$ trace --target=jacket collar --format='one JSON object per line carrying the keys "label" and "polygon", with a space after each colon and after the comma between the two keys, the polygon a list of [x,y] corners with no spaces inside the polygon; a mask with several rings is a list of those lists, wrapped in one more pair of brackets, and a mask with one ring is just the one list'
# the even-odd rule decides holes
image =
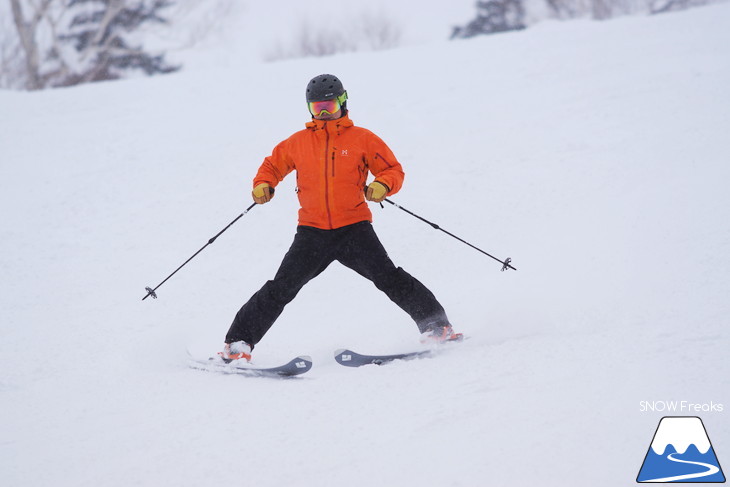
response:
{"label": "jacket collar", "polygon": [[347,128],[353,126],[354,124],[350,119],[348,114],[346,114],[341,117],[337,119],[327,121],[323,120],[313,119],[311,121],[306,123],[306,128],[314,131],[321,130],[329,128],[331,130],[338,130],[341,128]]}

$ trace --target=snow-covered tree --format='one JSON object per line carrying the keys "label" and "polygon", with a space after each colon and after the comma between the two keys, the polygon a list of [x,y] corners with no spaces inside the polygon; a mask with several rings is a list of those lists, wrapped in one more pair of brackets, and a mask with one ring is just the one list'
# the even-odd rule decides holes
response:
{"label": "snow-covered tree", "polygon": [[275,45],[266,55],[266,59],[270,61],[291,58],[316,57],[327,56],[339,53],[366,50],[376,51],[394,48],[400,45],[403,31],[400,24],[384,12],[376,13],[365,11],[356,17],[351,17],[347,23],[338,23],[323,26],[308,19],[304,19],[290,46],[286,47],[281,44]]}
{"label": "snow-covered tree", "polygon": [[468,38],[483,34],[491,34],[508,31],[524,29],[525,27],[524,21],[525,11],[522,0],[478,0],[476,4],[477,10],[477,17],[462,27],[455,27],[450,38]]}
{"label": "snow-covered tree", "polygon": [[69,0],[69,8],[74,12],[70,24],[70,32],[61,36],[62,41],[71,43],[78,54],[76,73],[65,80],[67,85],[92,81],[109,80],[121,78],[125,71],[137,69],[148,75],[172,72],[179,68],[166,64],[163,54],[151,54],[145,51],[139,42],[135,42],[135,34],[147,23],[166,24],[166,20],[160,11],[173,4],[170,0],[152,0],[142,1],[120,0]]}
{"label": "snow-covered tree", "polygon": [[[128,71],[137,70],[149,75],[174,71],[177,67],[168,65],[162,53],[151,53],[143,48],[142,36],[147,25],[161,25],[167,22],[161,11],[173,4],[173,0],[10,0],[13,21],[17,35],[17,43],[24,58],[23,69],[14,77],[22,80],[22,87],[34,90],[57,86],[65,86],[94,81],[117,79],[125,76]],[[9,49],[10,44],[3,44],[3,53]],[[17,79],[11,85],[21,84]]]}
{"label": "snow-covered tree", "polygon": [[9,0],[20,46],[24,55],[25,85],[27,89],[32,90],[41,89],[47,81],[49,74],[48,69],[42,68],[45,61],[45,51],[39,43],[38,38],[44,23],[49,17],[54,0],[43,0],[39,3],[29,2],[21,2],[21,0]]}
{"label": "snow-covered tree", "polygon": [[709,0],[650,0],[650,11],[652,14],[656,14],[687,9],[692,7],[704,5],[711,2]]}

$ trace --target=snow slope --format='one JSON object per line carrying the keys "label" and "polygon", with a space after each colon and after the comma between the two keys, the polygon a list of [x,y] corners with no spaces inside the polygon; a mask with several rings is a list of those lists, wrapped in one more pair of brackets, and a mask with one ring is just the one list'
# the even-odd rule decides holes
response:
{"label": "snow slope", "polygon": [[[679,400],[725,404],[725,412],[700,412],[721,464],[730,462],[728,326],[730,279],[729,117],[726,91],[730,81],[729,3],[676,14],[605,22],[545,23],[519,33],[381,52],[245,66],[37,93],[0,93],[0,310],[0,468],[4,486],[245,485],[613,486],[633,483],[662,412],[640,412],[639,401]],[[274,144],[304,125],[303,85],[319,72],[336,72],[349,88],[352,119],[385,138],[406,168],[406,185],[394,200],[501,258],[511,256],[518,271],[499,273],[499,265],[392,207],[374,208],[376,229],[394,261],[426,283],[442,301],[454,324],[471,338],[433,359],[351,370],[335,364],[331,353],[344,345],[363,352],[395,352],[417,347],[416,326],[367,282],[336,264],[306,287],[256,349],[256,362],[271,365],[305,352],[314,358],[314,369],[301,380],[280,381],[211,375],[186,368],[186,349],[203,356],[218,350],[235,311],[276,269],[294,234],[297,207],[292,178],[284,182],[272,203],[255,209],[158,291],[161,299],[141,301],[146,285],[155,285],[249,205],[250,178]]]}

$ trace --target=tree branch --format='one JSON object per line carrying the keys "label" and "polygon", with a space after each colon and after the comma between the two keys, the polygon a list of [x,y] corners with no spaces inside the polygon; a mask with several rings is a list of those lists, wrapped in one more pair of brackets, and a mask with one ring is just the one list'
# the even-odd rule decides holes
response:
{"label": "tree branch", "polygon": [[10,0],[14,22],[25,56],[26,82],[26,88],[29,90],[36,90],[42,88],[39,73],[39,56],[37,44],[35,38],[35,31],[38,24],[37,16],[38,10],[32,22],[26,22],[19,0]]}

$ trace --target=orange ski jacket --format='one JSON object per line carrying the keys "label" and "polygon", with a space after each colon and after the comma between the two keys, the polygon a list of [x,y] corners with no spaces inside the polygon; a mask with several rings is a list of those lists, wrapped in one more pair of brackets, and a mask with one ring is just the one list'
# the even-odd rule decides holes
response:
{"label": "orange ski jacket", "polygon": [[370,130],[356,126],[346,115],[338,119],[326,121],[315,119],[306,124],[306,129],[297,132],[277,145],[270,156],[265,158],[253,181],[254,187],[264,182],[274,187],[291,172],[296,170],[297,192],[300,204],[299,224],[329,230],[364,221],[372,221],[372,214],[366,202],[364,192],[369,172],[375,176],[375,180],[388,188],[388,196],[400,191],[404,177],[402,167],[386,144]]}

